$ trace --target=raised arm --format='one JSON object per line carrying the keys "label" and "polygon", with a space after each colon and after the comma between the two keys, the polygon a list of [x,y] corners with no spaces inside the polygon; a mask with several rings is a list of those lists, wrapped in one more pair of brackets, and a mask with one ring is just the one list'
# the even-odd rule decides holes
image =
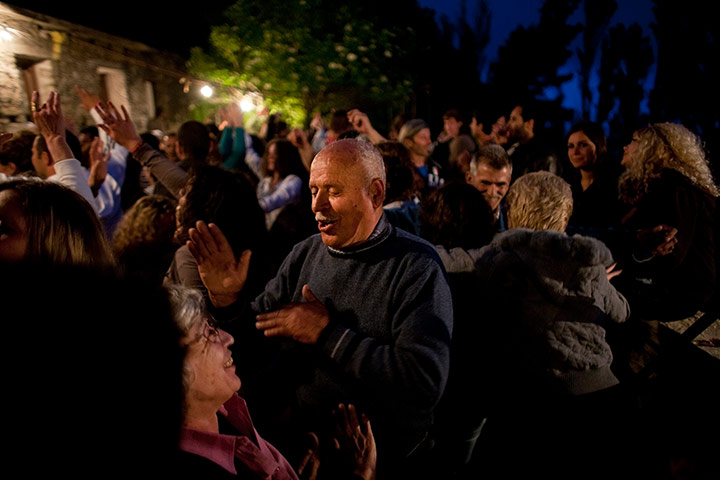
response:
{"label": "raised arm", "polygon": [[348,119],[355,129],[355,130],[364,135],[374,144],[376,144],[387,141],[387,139],[377,132],[372,125],[368,116],[363,112],[357,109],[353,109],[348,112]]}
{"label": "raised arm", "polygon": [[54,180],[72,189],[88,201],[97,213],[99,209],[89,185],[88,180],[89,174],[76,159],[66,140],[66,131],[61,106],[60,94],[51,91],[47,103],[39,105],[39,92],[33,91],[32,99],[33,120],[46,143],[55,171]]}
{"label": "raised arm", "polygon": [[208,225],[201,221],[197,221],[196,227],[189,230],[190,239],[187,243],[188,248],[196,261],[201,279],[208,291],[209,297],[215,307],[225,307],[231,305],[237,300],[245,285],[247,278],[251,255],[251,251],[247,250],[242,253],[240,259],[236,259],[229,243],[219,227],[212,223]]}
{"label": "raised arm", "polygon": [[99,126],[116,142],[124,147],[144,166],[177,198],[181,189],[186,185],[189,177],[188,173],[161,153],[143,142],[136,129],[125,107],[121,106],[122,113],[109,101],[106,106],[101,102],[95,107],[104,123]]}

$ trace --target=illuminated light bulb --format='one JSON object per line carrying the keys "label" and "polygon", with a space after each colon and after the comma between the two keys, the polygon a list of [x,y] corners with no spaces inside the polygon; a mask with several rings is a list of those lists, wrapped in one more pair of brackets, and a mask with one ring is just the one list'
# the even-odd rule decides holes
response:
{"label": "illuminated light bulb", "polygon": [[247,112],[252,110],[254,107],[252,100],[246,97],[240,101],[240,107],[243,112]]}

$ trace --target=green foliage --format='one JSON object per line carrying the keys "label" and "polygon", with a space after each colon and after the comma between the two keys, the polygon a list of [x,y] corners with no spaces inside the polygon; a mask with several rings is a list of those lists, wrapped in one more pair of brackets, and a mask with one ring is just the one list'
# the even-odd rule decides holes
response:
{"label": "green foliage", "polygon": [[398,59],[407,54],[406,43],[402,38],[401,26],[383,25],[360,4],[340,4],[326,0],[281,1],[277,0],[239,0],[225,12],[226,24],[212,27],[209,50],[193,49],[189,66],[193,73],[223,85],[261,93],[272,110],[281,112],[296,125],[315,111],[335,108],[351,108],[362,102],[385,104],[402,103],[409,99],[411,80],[407,73],[394,67]]}

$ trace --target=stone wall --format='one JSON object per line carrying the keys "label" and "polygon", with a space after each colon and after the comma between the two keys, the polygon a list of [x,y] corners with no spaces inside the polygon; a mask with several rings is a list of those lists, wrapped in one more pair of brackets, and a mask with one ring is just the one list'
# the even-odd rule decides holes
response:
{"label": "stone wall", "polygon": [[[76,84],[101,95],[105,90],[109,99],[125,104],[140,132],[144,131],[155,114],[155,107],[163,108],[166,130],[174,130],[188,118],[188,111],[191,101],[190,95],[184,92],[180,79],[186,76],[184,59],[174,54],[156,50],[141,43],[128,40],[6,4],[0,3],[0,131],[14,131],[28,126],[29,114],[28,91],[33,87],[38,89],[42,98],[46,98],[50,91],[55,90],[61,94],[63,111],[78,129],[95,123],[82,107],[73,88]],[[152,86],[155,106],[148,99],[148,81]]]}

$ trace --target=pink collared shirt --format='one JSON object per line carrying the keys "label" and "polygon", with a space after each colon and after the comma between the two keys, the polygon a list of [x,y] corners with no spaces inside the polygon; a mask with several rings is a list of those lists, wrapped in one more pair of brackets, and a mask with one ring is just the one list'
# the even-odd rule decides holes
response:
{"label": "pink collared shirt", "polygon": [[183,427],[180,436],[180,450],[201,456],[215,463],[232,474],[237,475],[235,461],[242,463],[251,471],[257,474],[258,478],[278,480],[285,479],[297,480],[298,478],[294,470],[280,452],[262,438],[255,429],[245,402],[239,395],[235,394],[232,398],[225,403],[218,412],[238,431],[239,435],[220,434],[196,430]]}

